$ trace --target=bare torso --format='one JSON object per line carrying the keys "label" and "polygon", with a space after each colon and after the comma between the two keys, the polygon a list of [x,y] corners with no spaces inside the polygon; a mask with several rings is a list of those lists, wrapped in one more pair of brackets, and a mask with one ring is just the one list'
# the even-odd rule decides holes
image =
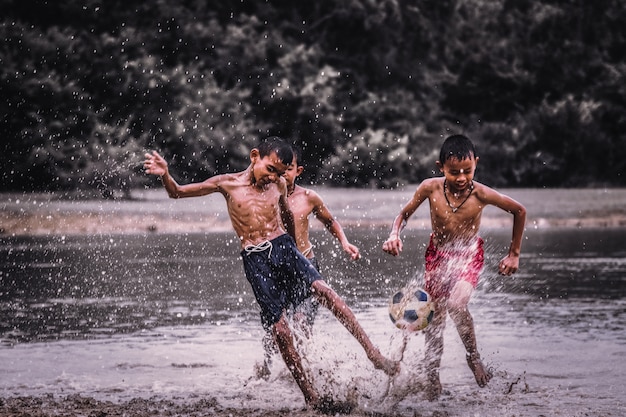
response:
{"label": "bare torso", "polygon": [[[426,181],[427,197],[429,201],[431,222],[434,242],[436,246],[457,242],[470,240],[478,234],[482,212],[485,206],[481,198],[484,186],[474,181],[474,187],[471,194],[467,193],[456,198],[452,193],[448,192],[448,201],[444,195],[443,178],[434,178]],[[455,212],[453,208],[458,208]]]}
{"label": "bare torso", "polygon": [[250,184],[249,174],[245,171],[241,173],[220,175],[217,184],[218,190],[224,195],[232,224],[242,246],[255,245],[274,238],[285,233],[280,217],[278,201],[281,195],[278,187],[275,183],[270,183],[260,186]]}
{"label": "bare torso", "polygon": [[315,208],[315,203],[313,199],[314,195],[312,191],[299,186],[296,186],[288,198],[290,207],[294,217],[296,236],[296,241],[298,249],[309,258],[313,257],[312,245],[309,238],[309,217]]}
{"label": "bare torso", "polygon": [[509,252],[505,258],[500,261],[499,272],[505,275],[509,275],[517,271],[519,264],[519,257],[526,216],[526,210],[523,205],[511,198],[483,184],[473,181],[462,188],[451,189],[444,195],[444,177],[426,179],[420,183],[410,201],[404,206],[399,215],[395,218],[390,236],[383,244],[383,251],[397,257],[402,251],[402,242],[399,236],[407,221],[423,202],[429,200],[433,244],[438,247],[449,244],[468,243],[478,235],[483,209],[489,204],[513,215],[513,230]]}

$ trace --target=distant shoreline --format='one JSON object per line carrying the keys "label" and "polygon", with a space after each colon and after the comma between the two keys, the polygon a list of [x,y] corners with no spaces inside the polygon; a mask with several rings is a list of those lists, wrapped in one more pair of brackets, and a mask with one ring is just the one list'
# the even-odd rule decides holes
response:
{"label": "distant shoreline", "polygon": [[[220,233],[232,230],[228,219],[205,216],[199,219],[171,218],[159,214],[139,215],[126,214],[122,215],[90,213],[71,214],[40,211],[27,213],[16,213],[4,212],[0,213],[0,237],[15,236],[93,235],[120,235],[154,233],[174,234],[185,233]],[[610,215],[602,217],[597,217],[546,219],[547,218],[531,219],[527,222],[527,228],[547,229],[554,228],[615,228],[626,227],[626,216]],[[344,228],[387,228],[391,222],[342,219],[341,223]],[[510,227],[512,221],[505,219],[483,217],[481,228],[503,228]],[[427,221],[419,220],[409,223],[406,230],[419,229],[428,229]]]}
{"label": "distant shoreline", "polygon": [[[136,192],[132,200],[68,200],[53,194],[0,194],[0,237],[20,236],[101,235],[160,233],[170,234],[226,232],[232,230],[225,204],[221,196],[210,196],[196,199],[170,200],[161,189]],[[503,191],[527,206],[527,228],[543,229],[556,228],[617,228],[626,227],[626,189],[593,190],[541,190],[507,190]],[[330,210],[345,228],[387,228],[404,203],[411,197],[414,188],[410,187],[400,190],[351,190],[317,187]],[[511,216],[490,206],[483,214],[481,228],[511,228]],[[430,229],[427,203],[417,211],[407,225],[407,229]],[[317,222],[311,222],[313,228],[322,228]]]}

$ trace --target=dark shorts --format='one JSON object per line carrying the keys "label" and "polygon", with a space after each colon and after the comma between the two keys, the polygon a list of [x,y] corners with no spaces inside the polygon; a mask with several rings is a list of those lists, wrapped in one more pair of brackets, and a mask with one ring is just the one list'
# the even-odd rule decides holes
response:
{"label": "dark shorts", "polygon": [[318,272],[320,271],[319,263],[318,262],[316,257],[315,257],[308,259],[309,261]]}
{"label": "dark shorts", "polygon": [[[294,312],[300,312],[304,314],[305,320],[305,324],[309,326],[313,326],[317,313],[319,309],[319,302],[312,295],[295,308],[294,307]],[[309,261],[318,272],[320,272],[319,264],[316,257],[311,258],[307,258]]]}
{"label": "dark shorts", "polygon": [[252,251],[243,250],[241,254],[247,279],[251,285],[257,301],[261,309],[261,319],[264,327],[269,328],[279,320],[284,311],[290,306],[297,306],[312,295],[311,286],[313,282],[322,278],[318,271],[313,266],[298,250],[292,237],[286,233],[270,241],[271,245],[264,250]]}

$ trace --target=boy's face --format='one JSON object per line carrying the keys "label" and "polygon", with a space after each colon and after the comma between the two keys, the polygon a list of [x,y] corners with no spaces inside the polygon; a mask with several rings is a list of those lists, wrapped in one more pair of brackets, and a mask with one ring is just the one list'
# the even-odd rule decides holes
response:
{"label": "boy's face", "polygon": [[451,158],[447,160],[442,164],[438,161],[437,164],[444,175],[447,182],[457,191],[462,191],[468,188],[473,180],[477,164],[479,158],[472,157],[460,160],[456,158]]}
{"label": "boy's face", "polygon": [[283,176],[286,180],[288,187],[292,188],[295,183],[295,179],[301,174],[303,170],[303,166],[298,166],[295,155],[291,163],[288,167]]}
{"label": "boy's face", "polygon": [[288,168],[288,165],[284,164],[277,155],[276,152],[271,152],[268,156],[260,157],[258,150],[254,149],[251,153],[251,158],[253,166],[253,173],[254,179],[258,185],[263,186],[272,183],[276,183],[281,176],[283,176]]}

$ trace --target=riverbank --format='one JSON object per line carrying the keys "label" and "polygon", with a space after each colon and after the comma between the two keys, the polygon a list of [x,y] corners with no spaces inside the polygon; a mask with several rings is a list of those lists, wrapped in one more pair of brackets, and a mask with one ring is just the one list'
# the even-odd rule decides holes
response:
{"label": "riverbank", "polygon": [[[162,189],[134,191],[129,200],[72,199],[60,194],[41,193],[19,194],[0,194],[0,236],[22,236],[100,234],[187,233],[208,233],[214,231],[226,231],[231,229],[225,204],[221,196],[210,196],[196,199],[174,200],[168,199]],[[626,189],[517,189],[502,191],[524,204],[528,211],[527,228],[583,228],[626,227]],[[405,203],[411,198],[414,188],[410,187],[396,190],[363,190],[314,187],[322,196],[332,213],[345,228],[374,227],[388,227],[394,217]],[[483,214],[482,228],[510,227],[511,215],[489,206]],[[428,206],[423,204],[413,216],[407,228],[429,229]],[[316,222],[312,222],[312,227],[322,227]]]}
{"label": "riverbank", "polygon": [[[0,415],[7,417],[60,417],[90,416],[123,417],[163,417],[167,416],[196,417],[206,416],[225,417],[308,417],[325,415],[314,411],[303,409],[268,410],[221,407],[215,398],[176,399],[172,400],[168,399],[154,398],[147,399],[135,398],[129,401],[117,403],[109,401],[101,401],[90,397],[78,395],[56,396],[51,394],[43,397],[13,397],[4,399],[0,398]],[[370,413],[366,414],[355,412],[349,414],[353,417],[388,417],[379,413]]]}

